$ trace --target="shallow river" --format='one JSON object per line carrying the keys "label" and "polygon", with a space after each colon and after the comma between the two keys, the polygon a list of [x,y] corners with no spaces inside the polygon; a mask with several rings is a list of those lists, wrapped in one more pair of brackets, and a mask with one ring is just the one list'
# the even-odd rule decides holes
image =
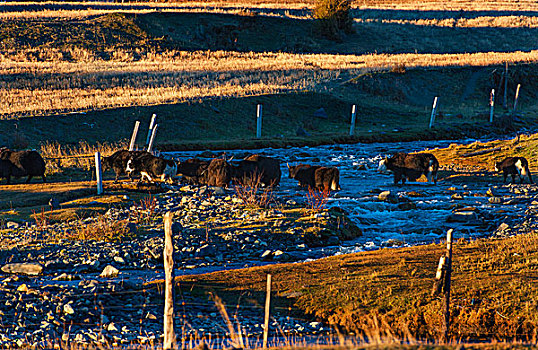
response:
{"label": "shallow river", "polygon": [[[516,203],[498,204],[490,204],[485,194],[489,187],[496,187],[500,195],[510,191],[510,186],[502,186],[501,182],[487,183],[482,181],[461,183],[440,179],[437,185],[424,182],[414,182],[399,186],[393,185],[393,175],[377,173],[377,168],[380,160],[394,152],[403,151],[407,152],[446,147],[453,143],[470,143],[476,140],[462,140],[458,141],[435,141],[369,144],[335,145],[281,149],[237,150],[225,151],[228,158],[240,159],[246,154],[259,153],[282,160],[282,182],[276,194],[290,197],[300,203],[305,200],[306,191],[298,187],[296,180],[288,178],[287,162],[291,165],[300,163],[319,164],[338,167],[340,171],[340,183],[342,191],[331,193],[328,206],[340,206],[363,231],[363,236],[353,241],[348,241],[337,247],[324,248],[322,256],[376,249],[386,246],[404,246],[435,242],[444,237],[448,228],[455,228],[455,238],[487,236],[502,221],[503,216],[491,217],[487,216],[476,222],[456,223],[447,221],[455,206],[462,207],[472,207],[479,212],[503,212],[505,217],[513,216],[527,207]],[[399,209],[398,205],[378,200],[378,193],[382,190],[388,190],[399,195],[407,197],[416,205],[416,209],[408,210]],[[200,154],[202,152],[174,152],[173,156],[183,160]],[[452,199],[454,193],[462,194],[463,199]],[[224,151],[215,151],[216,155]]]}

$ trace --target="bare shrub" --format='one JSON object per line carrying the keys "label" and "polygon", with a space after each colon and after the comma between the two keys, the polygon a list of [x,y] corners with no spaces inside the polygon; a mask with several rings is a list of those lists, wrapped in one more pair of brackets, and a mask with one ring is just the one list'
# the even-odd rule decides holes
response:
{"label": "bare shrub", "polygon": [[307,204],[307,208],[311,210],[311,211],[315,213],[323,211],[326,207],[330,193],[329,189],[327,187],[322,191],[309,187],[308,192],[306,194]]}
{"label": "bare shrub", "polygon": [[235,184],[234,188],[237,196],[239,198],[248,206],[263,208],[267,208],[273,200],[273,193],[271,187],[262,188],[261,177],[262,179],[262,173],[257,173],[253,176],[249,177],[245,177]]}
{"label": "bare shrub", "polygon": [[150,196],[144,198],[140,200],[138,206],[129,212],[130,221],[141,224],[147,224],[153,221],[155,217],[157,204],[157,200],[154,196],[150,195]]}
{"label": "bare shrub", "polygon": [[127,226],[127,220],[122,220],[120,221],[104,217],[105,216],[99,216],[96,222],[83,225],[76,225],[69,230],[64,232],[62,237],[55,237],[58,238],[76,240],[92,240],[110,242],[116,242],[121,241],[130,237],[131,233]]}
{"label": "bare shrub", "polygon": [[342,32],[348,34],[353,31],[352,24],[353,26],[353,20],[350,14],[351,6],[351,0],[317,0],[314,7],[313,13],[313,17],[318,20],[319,29],[323,35],[331,39],[340,40]]}

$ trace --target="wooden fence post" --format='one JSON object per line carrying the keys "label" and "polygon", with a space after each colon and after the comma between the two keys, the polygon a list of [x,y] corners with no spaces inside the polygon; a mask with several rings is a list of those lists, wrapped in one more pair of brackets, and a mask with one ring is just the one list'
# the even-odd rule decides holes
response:
{"label": "wooden fence post", "polygon": [[136,121],[135,124],[130,142],[129,149],[129,151],[133,151],[136,139],[140,124],[140,121]]}
{"label": "wooden fence post", "polygon": [[165,242],[163,258],[164,256],[165,284],[165,293],[164,318],[164,324],[163,331],[164,335],[163,350],[176,349],[176,338],[174,330],[174,322],[173,318],[174,312],[174,275],[173,248],[174,250],[173,241],[172,224],[173,212],[167,212],[164,217]]}
{"label": "wooden fence post", "polygon": [[263,105],[259,104],[257,106],[257,123],[256,136],[257,138],[261,138],[262,122],[262,106]]}
{"label": "wooden fence post", "polygon": [[508,63],[506,60],[505,64],[504,81],[504,93],[503,104],[503,108],[507,109],[507,94],[508,76]]}
{"label": "wooden fence post", "polygon": [[354,105],[352,106],[351,119],[350,132],[350,136],[354,136],[355,132],[356,113],[356,105]]}
{"label": "wooden fence post", "polygon": [[151,136],[150,141],[147,148],[147,152],[151,153],[152,152],[152,148],[154,143],[154,141],[159,124],[156,124],[153,128],[151,134]]}
{"label": "wooden fence post", "polygon": [[97,194],[100,195],[103,193],[102,173],[100,152],[96,152],[95,155],[96,178],[97,186]]}
{"label": "wooden fence post", "polygon": [[513,111],[515,112],[516,110],[519,96],[520,88],[521,84],[518,84],[516,90],[516,92],[514,102]]}
{"label": "wooden fence post", "polygon": [[429,128],[432,128],[433,125],[435,120],[437,105],[438,98],[437,95],[434,99],[431,116],[430,119]]}
{"label": "wooden fence post", "polygon": [[267,274],[267,289],[266,293],[265,314],[264,323],[263,344],[263,348],[266,349],[267,347],[268,339],[269,327],[270,309],[271,287],[271,274]]}
{"label": "wooden fence post", "polygon": [[150,123],[148,133],[146,141],[146,150],[148,147],[150,142],[151,134],[152,136],[152,131],[154,127],[156,119],[156,114],[153,114]]}
{"label": "wooden fence post", "polygon": [[445,295],[444,302],[444,328],[443,337],[445,342],[447,342],[449,333],[450,323],[450,297],[451,283],[452,261],[452,243],[453,229],[449,229],[447,232],[447,238],[446,263],[446,268],[444,288]]}
{"label": "wooden fence post", "polygon": [[493,123],[494,109],[495,93],[495,89],[492,89],[490,95],[490,123]]}

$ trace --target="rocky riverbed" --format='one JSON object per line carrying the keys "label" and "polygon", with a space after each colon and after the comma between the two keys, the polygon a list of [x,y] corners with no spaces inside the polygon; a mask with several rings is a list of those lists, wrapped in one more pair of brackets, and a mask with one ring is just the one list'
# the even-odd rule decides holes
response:
{"label": "rocky riverbed", "polygon": [[[395,187],[390,176],[376,174],[377,162],[387,150],[409,151],[418,145],[338,145],[315,148],[259,151],[283,160],[283,181],[277,191],[265,193],[270,199],[266,208],[249,205],[232,189],[176,185],[143,201],[130,201],[129,193],[122,194],[130,205],[110,208],[104,215],[68,222],[51,223],[35,221],[31,223],[7,222],[1,233],[0,265],[3,273],[0,282],[0,346],[45,346],[59,341],[110,346],[135,342],[147,344],[159,343],[162,332],[163,297],[157,285],[149,283],[163,277],[162,256],[164,236],[162,217],[166,211],[174,211],[175,256],[176,275],[193,274],[255,266],[273,263],[306,261],[322,257],[385,247],[395,247],[439,241],[448,228],[455,228],[456,238],[505,237],[537,230],[538,188],[535,184],[503,184],[489,173],[468,168],[443,167],[440,182],[435,186],[417,182]],[[205,295],[194,295],[183,289],[177,299],[176,327],[183,336],[195,338],[227,334],[227,328],[214,303]],[[285,162],[302,162],[339,166],[342,191],[330,195],[322,210],[311,210],[318,205],[286,175]],[[291,313],[289,308],[275,308],[271,327],[284,334],[314,334],[328,331],[327,326],[308,318]],[[236,320],[252,340],[262,333],[263,308],[255,305],[232,305]],[[108,238],[108,242],[90,239],[96,235]],[[179,157],[189,157],[196,154],[183,154]]]}
{"label": "rocky riverbed", "polygon": [[[313,211],[304,208],[303,198],[272,198],[266,209],[247,206],[233,191],[220,188],[179,186],[153,198],[144,205],[110,209],[104,216],[88,218],[80,221],[52,224],[46,226],[9,223],[2,234],[5,249],[0,252],[0,260],[4,277],[0,283],[0,314],[3,329],[0,340],[3,346],[53,343],[60,339],[67,342],[113,344],[158,341],[162,331],[163,299],[156,286],[145,283],[162,277],[162,254],[164,239],[162,216],[167,211],[174,212],[175,253],[174,258],[179,274],[206,272],[214,270],[318,258],[324,256],[323,247],[336,245],[359,236],[361,232],[339,208]],[[203,297],[194,297],[182,292],[178,326],[184,334],[222,334],[227,329],[213,302]],[[96,230],[108,225],[112,229],[118,229],[118,222],[124,239],[116,242],[71,239],[79,226],[92,227]],[[318,332],[324,330],[322,325],[311,320],[299,320],[277,312],[274,316],[273,327],[279,327],[284,332]],[[255,336],[261,332],[263,310],[246,307],[237,315],[246,335]]]}

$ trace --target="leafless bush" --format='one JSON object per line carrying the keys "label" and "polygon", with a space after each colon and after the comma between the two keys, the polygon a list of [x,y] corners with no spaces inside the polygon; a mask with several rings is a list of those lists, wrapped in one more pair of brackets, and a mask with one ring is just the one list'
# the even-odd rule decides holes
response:
{"label": "leafless bush", "polygon": [[237,196],[239,198],[248,206],[263,208],[267,208],[274,198],[272,188],[268,187],[262,188],[261,179],[263,175],[258,173],[253,176],[249,177],[244,177],[240,182],[236,183],[234,188]]}
{"label": "leafless bush", "polygon": [[309,187],[308,191],[306,194],[307,204],[307,208],[316,213],[324,210],[328,201],[329,196],[330,192],[327,187],[322,191]]}

